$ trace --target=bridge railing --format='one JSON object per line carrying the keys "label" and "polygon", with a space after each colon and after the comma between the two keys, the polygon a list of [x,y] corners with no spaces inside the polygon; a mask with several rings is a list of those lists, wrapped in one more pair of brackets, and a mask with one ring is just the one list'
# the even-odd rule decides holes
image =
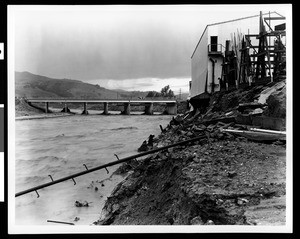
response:
{"label": "bridge railing", "polygon": [[157,102],[177,102],[177,100],[176,99],[160,98],[162,99],[152,98],[148,98],[140,99],[136,98],[126,99],[89,99],[71,98],[50,98],[52,99],[46,98],[30,98],[25,100],[28,102],[33,102],[31,101],[39,102],[43,102],[47,101],[49,102],[53,101],[62,102],[72,102],[76,101],[83,102],[103,102],[107,101],[107,102],[111,101],[118,102],[125,102],[123,101],[129,102],[133,101],[144,102],[150,102],[148,101]]}

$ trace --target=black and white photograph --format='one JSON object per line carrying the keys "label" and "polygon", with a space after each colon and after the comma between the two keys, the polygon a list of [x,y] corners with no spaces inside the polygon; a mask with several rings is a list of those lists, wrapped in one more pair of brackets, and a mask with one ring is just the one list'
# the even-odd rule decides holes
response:
{"label": "black and white photograph", "polygon": [[8,233],[13,234],[77,233],[155,233],[269,232],[292,233],[293,200],[292,181],[293,158],[292,151],[292,8],[291,4],[227,5],[176,4],[172,5],[7,5],[8,104]]}

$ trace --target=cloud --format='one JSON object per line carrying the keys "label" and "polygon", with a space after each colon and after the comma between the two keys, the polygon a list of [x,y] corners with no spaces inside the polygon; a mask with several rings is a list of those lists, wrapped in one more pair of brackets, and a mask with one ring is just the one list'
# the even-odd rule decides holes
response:
{"label": "cloud", "polygon": [[[61,77],[83,79],[120,79],[158,77],[164,78],[175,77],[187,77],[190,73],[190,56],[191,52],[190,33],[184,28],[179,27],[177,18],[172,11],[155,11],[149,10],[137,11],[129,8],[125,11],[64,11],[33,11],[18,15],[15,28],[16,34],[16,71],[24,70],[57,78]],[[177,17],[186,17],[187,13],[179,12]]]}
{"label": "cloud", "polygon": [[256,14],[263,7],[235,6],[182,5],[174,6],[141,6],[126,5],[122,6],[18,6],[14,21],[15,43],[15,71],[27,71],[55,78],[68,78],[88,80],[95,79],[112,79],[119,80],[149,78],[185,78],[190,77],[190,57],[204,29],[207,24]]}
{"label": "cloud", "polygon": [[189,84],[190,78],[163,78],[165,79],[159,78],[140,78],[138,79],[125,79],[121,81],[119,80],[108,79],[104,80],[100,79],[96,80],[85,80],[84,82],[92,84],[98,84],[103,87],[109,89],[118,89],[130,91],[160,91],[164,86],[169,85],[172,91],[173,90],[177,95],[180,91],[183,93],[188,93],[189,89]]}

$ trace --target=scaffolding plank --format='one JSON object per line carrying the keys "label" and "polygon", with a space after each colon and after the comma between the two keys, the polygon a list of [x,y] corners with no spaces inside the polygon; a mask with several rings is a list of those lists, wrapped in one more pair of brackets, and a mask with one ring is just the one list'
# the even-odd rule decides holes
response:
{"label": "scaffolding plank", "polygon": [[265,17],[264,20],[268,20],[266,21],[271,20],[284,20],[287,18],[283,17]]}
{"label": "scaffolding plank", "polygon": [[267,51],[264,51],[256,54],[252,54],[249,56],[258,57],[264,55],[268,54],[267,53]]}
{"label": "scaffolding plank", "polygon": [[[259,48],[259,46],[251,46],[251,48]],[[268,46],[268,48],[274,48],[276,46]]]}
{"label": "scaffolding plank", "polygon": [[258,34],[246,34],[245,37],[258,37],[260,35]]}

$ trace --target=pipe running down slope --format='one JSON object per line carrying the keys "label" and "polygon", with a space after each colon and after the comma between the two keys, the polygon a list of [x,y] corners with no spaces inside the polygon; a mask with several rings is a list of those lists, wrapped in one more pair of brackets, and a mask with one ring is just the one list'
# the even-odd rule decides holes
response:
{"label": "pipe running down slope", "polygon": [[165,146],[155,149],[151,150],[138,154],[123,158],[124,159],[119,159],[110,163],[105,164],[100,166],[85,170],[72,175],[67,176],[56,180],[53,180],[51,176],[50,177],[52,181],[32,188],[16,193],[15,196],[16,197],[35,191],[39,198],[39,193],[38,195],[37,190],[56,184],[57,184],[64,181],[72,179],[74,182],[74,186],[76,183],[74,179],[75,178],[92,172],[105,168],[107,171],[107,167],[126,162],[127,161],[141,157],[147,155],[161,151],[170,148],[196,141],[202,139],[206,138],[207,137],[203,135],[187,140],[183,141],[173,144]]}

